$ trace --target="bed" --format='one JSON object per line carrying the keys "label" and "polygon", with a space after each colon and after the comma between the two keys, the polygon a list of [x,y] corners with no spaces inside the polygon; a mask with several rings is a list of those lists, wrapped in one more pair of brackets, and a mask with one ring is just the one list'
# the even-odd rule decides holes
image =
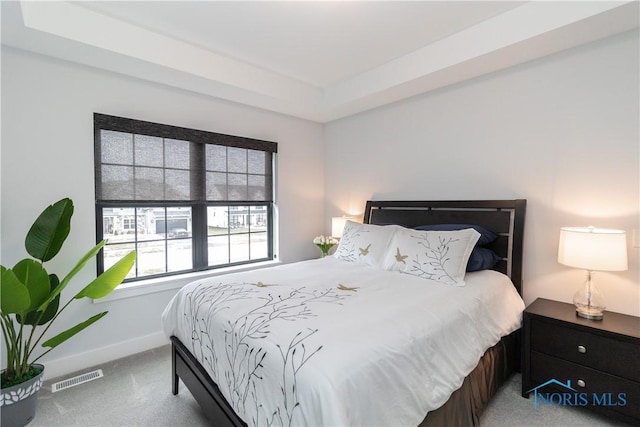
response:
{"label": "bed", "polygon": [[[445,201],[368,201],[362,225],[350,224],[334,256],[271,268],[210,278],[187,285],[176,295],[163,314],[163,326],[172,343],[172,392],[177,395],[180,378],[215,426],[278,425],[476,425],[485,406],[513,370],[519,370],[519,331],[522,308],[522,253],[526,200]],[[413,244],[422,251],[428,241],[415,240],[427,236],[438,239],[428,253],[438,253],[447,263],[460,253],[465,265],[470,252],[481,246],[497,256],[492,268],[455,275],[437,265],[437,275],[423,265],[409,245]],[[437,228],[444,224],[467,224],[496,233],[492,241],[480,243],[485,235],[468,228],[453,231]],[[374,239],[374,246],[367,246],[361,236]],[[429,265],[438,264],[430,257]]]}

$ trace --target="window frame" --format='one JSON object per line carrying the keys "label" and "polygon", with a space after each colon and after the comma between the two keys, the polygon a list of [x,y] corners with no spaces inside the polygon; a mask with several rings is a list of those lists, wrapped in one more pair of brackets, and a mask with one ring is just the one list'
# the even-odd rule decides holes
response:
{"label": "window frame", "polygon": [[[135,277],[127,278],[124,282],[133,282],[172,276],[189,273],[274,261],[277,257],[274,251],[275,171],[277,148],[277,142],[254,139],[174,126],[94,113],[94,141],[96,232],[96,242],[104,239],[104,225],[103,208],[138,208],[151,207],[158,208],[185,207],[191,208],[192,230],[191,234],[192,250],[192,268],[178,271],[166,271],[162,273],[139,276],[136,270]],[[197,200],[191,194],[191,200],[103,200],[100,195],[102,182],[101,169],[102,164],[101,141],[101,131],[112,131],[186,141],[197,144],[200,162],[195,169],[191,169],[191,183],[195,176],[200,183]],[[267,257],[240,261],[208,266],[208,243],[209,231],[207,223],[207,208],[224,206],[266,206],[267,224]],[[220,200],[216,201],[206,200],[206,181],[207,173],[205,151],[206,144],[268,152],[271,157],[271,164],[265,177],[269,182],[266,186],[264,200]],[[97,255],[97,271],[99,275],[104,271],[104,249]],[[168,229],[165,229],[164,242],[168,242]],[[168,269],[165,252],[165,270]],[[250,249],[251,232],[248,232]],[[134,240],[134,246],[138,243],[137,236]]]}

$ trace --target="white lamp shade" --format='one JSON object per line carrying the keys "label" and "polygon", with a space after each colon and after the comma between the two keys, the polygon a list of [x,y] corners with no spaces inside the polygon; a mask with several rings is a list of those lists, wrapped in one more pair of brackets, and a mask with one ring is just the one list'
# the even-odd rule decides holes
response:
{"label": "white lamp shade", "polygon": [[332,231],[331,236],[337,238],[342,238],[344,228],[347,221],[356,221],[355,217],[344,216],[339,217],[332,217]]}
{"label": "white lamp shade", "polygon": [[342,217],[332,217],[332,231],[331,236],[337,238],[341,238],[343,233],[344,227],[349,218],[344,216]]}
{"label": "white lamp shade", "polygon": [[623,271],[628,269],[626,235],[624,230],[594,228],[595,227],[562,227],[560,233],[558,256],[558,262],[568,266],[593,271]]}

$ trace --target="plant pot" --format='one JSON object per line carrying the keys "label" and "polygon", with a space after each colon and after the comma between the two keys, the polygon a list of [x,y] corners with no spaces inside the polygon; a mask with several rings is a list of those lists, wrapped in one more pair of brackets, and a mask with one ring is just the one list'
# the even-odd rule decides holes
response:
{"label": "plant pot", "polygon": [[42,385],[42,378],[45,366],[37,364],[33,366],[41,367],[42,371],[36,376],[22,383],[6,388],[1,389],[0,403],[1,425],[4,427],[24,426],[31,422],[35,416],[37,401],[37,394]]}

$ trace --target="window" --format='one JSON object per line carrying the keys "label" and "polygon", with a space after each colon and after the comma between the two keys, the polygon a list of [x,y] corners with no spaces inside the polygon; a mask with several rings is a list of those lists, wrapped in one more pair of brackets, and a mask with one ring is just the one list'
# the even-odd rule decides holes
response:
{"label": "window", "polygon": [[126,280],[132,280],[222,267],[274,259],[273,248],[273,163],[278,143],[104,115],[95,113],[94,118],[95,141],[96,227],[98,240],[107,239],[107,244],[98,259],[99,274],[131,250],[137,250],[137,261]]}

